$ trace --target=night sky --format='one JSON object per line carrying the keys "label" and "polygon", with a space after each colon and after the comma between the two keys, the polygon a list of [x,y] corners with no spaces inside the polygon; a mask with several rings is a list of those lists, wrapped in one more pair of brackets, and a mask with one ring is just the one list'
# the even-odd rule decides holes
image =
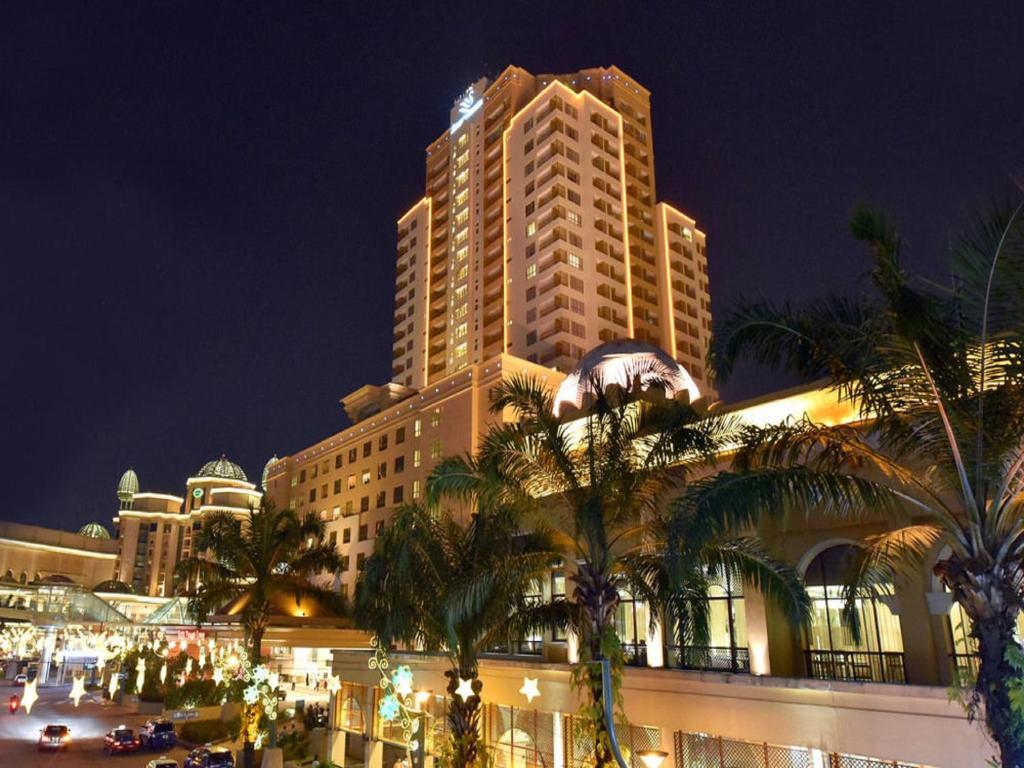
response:
{"label": "night sky", "polygon": [[[0,379],[5,519],[68,527],[113,516],[115,482],[128,465],[136,467],[145,490],[182,493],[185,477],[224,452],[256,480],[267,457],[297,450],[345,425],[338,399],[360,385],[389,379],[396,219],[423,193],[424,146],[446,128],[450,104],[470,82],[512,63],[539,74],[615,63],[652,90],[657,194],[695,217],[707,234],[713,308],[720,315],[739,294],[801,298],[858,285],[868,262],[846,234],[845,220],[857,201],[873,200],[899,215],[916,266],[941,279],[947,236],[970,211],[1006,193],[1024,174],[1024,6],[991,4],[837,3],[508,3],[490,12],[488,3],[352,3],[80,2],[63,5],[10,1],[0,7]],[[729,399],[761,392],[774,380],[749,370],[724,391]]]}

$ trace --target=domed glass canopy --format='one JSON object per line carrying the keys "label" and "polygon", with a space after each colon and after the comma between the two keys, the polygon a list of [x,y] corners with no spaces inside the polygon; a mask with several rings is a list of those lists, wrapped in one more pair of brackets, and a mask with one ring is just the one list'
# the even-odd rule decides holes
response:
{"label": "domed glass canopy", "polygon": [[221,457],[206,463],[199,471],[196,476],[199,477],[211,477],[228,479],[246,482],[248,481],[246,474],[239,465],[227,459],[222,455]]}
{"label": "domed glass canopy", "polygon": [[110,539],[111,537],[109,531],[101,524],[97,522],[93,522],[83,526],[78,532],[81,535],[98,539]]}

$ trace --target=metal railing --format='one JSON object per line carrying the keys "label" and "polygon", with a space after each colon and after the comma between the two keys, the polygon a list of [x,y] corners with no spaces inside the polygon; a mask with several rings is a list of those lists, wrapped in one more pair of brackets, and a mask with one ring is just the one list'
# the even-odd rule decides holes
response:
{"label": "metal railing", "polygon": [[633,666],[646,667],[648,664],[646,643],[622,643],[621,646],[624,658],[624,663],[628,666]]}
{"label": "metal railing", "polygon": [[811,649],[805,651],[805,656],[808,676],[812,678],[823,679],[906,684],[907,680],[903,652],[844,651]]}
{"label": "metal railing", "polygon": [[980,657],[976,654],[952,653],[950,657],[955,677],[955,682],[962,684],[973,682],[977,677],[980,665]]}
{"label": "metal railing", "polygon": [[863,756],[823,750],[813,750],[806,747],[775,745],[763,742],[751,742],[708,735],[676,731],[674,735],[675,768],[813,768],[818,765],[830,768],[925,768],[919,765],[898,760]]}
{"label": "metal railing", "polygon": [[740,673],[750,673],[750,660],[749,649],[745,647],[686,646],[666,645],[665,663],[669,668],[720,671]]}

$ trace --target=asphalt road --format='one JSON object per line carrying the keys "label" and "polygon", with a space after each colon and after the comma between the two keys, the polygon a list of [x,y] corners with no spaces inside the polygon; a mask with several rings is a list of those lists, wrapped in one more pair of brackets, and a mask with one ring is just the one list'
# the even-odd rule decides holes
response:
{"label": "asphalt road", "polygon": [[[22,688],[0,685],[0,704],[4,705],[0,713],[0,768],[21,768],[25,766],[55,768],[86,768],[103,764],[112,768],[144,768],[149,761],[164,754],[176,759],[180,767],[187,751],[179,746],[167,753],[142,750],[133,754],[109,756],[102,749],[103,736],[114,727],[123,724],[136,729],[152,716],[130,713],[126,708],[104,702],[98,696],[86,695],[77,709],[68,697],[70,686],[40,688],[38,698],[29,716],[21,709],[14,715],[8,714],[7,699],[13,692],[21,696]],[[67,752],[38,752],[37,745],[40,730],[48,724],[66,724],[71,730],[71,743]]]}

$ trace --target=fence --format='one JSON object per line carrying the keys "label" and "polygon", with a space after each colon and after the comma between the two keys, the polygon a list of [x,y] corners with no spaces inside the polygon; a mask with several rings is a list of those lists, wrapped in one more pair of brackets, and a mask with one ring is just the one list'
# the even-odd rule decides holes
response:
{"label": "fence", "polygon": [[856,681],[880,682],[906,684],[907,680],[903,652],[882,652],[823,650],[805,650],[808,673],[811,678]]}
{"label": "fence", "polygon": [[916,764],[796,747],[749,742],[699,734],[676,732],[674,738],[675,768],[927,768]]}

